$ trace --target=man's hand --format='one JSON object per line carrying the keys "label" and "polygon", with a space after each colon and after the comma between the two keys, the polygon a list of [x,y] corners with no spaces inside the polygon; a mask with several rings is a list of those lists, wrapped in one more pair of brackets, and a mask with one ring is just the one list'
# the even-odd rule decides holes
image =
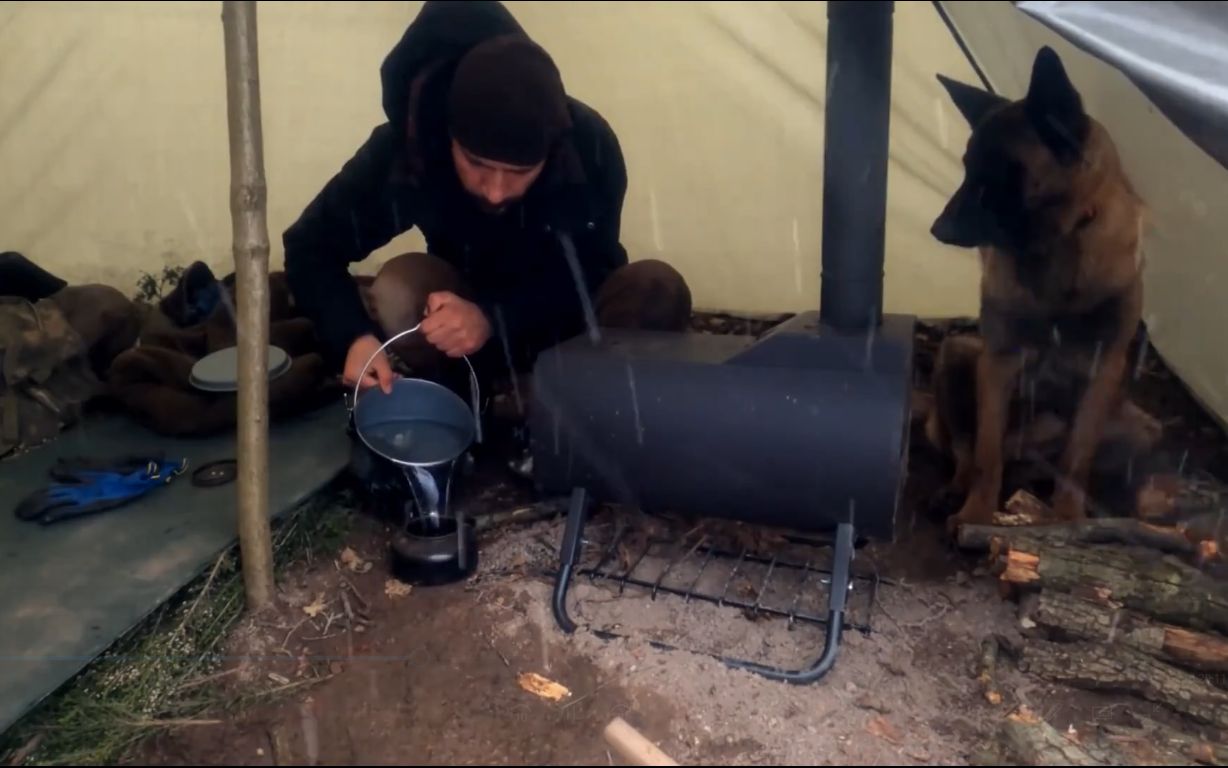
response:
{"label": "man's hand", "polygon": [[473,354],[484,346],[492,332],[490,323],[479,307],[450,292],[435,292],[427,297],[427,316],[422,323],[421,330],[428,342],[450,357],[459,357]]}
{"label": "man's hand", "polygon": [[[349,348],[344,365],[343,382],[349,387],[355,386],[358,376],[363,373],[363,368],[380,347],[381,343],[374,335],[365,335],[355,340]],[[395,375],[384,351],[380,351],[366,370],[360,389],[365,390],[378,384],[385,394],[390,393]]]}

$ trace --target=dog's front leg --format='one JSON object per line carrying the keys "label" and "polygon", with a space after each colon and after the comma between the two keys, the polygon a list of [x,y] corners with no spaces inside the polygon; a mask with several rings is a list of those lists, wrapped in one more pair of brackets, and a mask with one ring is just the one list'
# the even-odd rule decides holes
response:
{"label": "dog's front leg", "polygon": [[960,524],[985,524],[991,522],[1000,497],[1003,471],[1003,444],[1007,428],[1010,396],[1013,383],[1025,361],[1021,354],[1007,354],[991,352],[988,348],[978,358],[976,372],[977,421],[972,470],[971,488],[960,511],[947,519],[947,530],[952,534]]}
{"label": "dog's front leg", "polygon": [[1127,366],[1127,345],[1118,342],[1098,363],[1078,406],[1060,469],[1063,475],[1057,479],[1054,509],[1056,516],[1064,520],[1078,520],[1086,517],[1086,489],[1091,465],[1101,441],[1109,416],[1120,407],[1122,398],[1122,384]]}

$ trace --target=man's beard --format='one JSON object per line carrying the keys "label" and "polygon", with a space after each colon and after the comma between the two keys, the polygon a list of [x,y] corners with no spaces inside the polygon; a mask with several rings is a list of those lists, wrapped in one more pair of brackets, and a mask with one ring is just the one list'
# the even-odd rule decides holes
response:
{"label": "man's beard", "polygon": [[469,196],[473,205],[483,214],[496,217],[501,216],[509,210],[513,206],[520,202],[521,198],[507,200],[497,205],[493,205],[486,201],[484,198],[470,194]]}

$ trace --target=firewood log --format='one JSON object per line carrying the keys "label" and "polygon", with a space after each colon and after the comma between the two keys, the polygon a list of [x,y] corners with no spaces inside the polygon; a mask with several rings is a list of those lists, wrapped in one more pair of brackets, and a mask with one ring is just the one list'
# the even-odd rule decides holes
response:
{"label": "firewood log", "polygon": [[1033,526],[989,525],[962,525],[958,532],[957,540],[961,548],[976,551],[991,551],[994,539],[1009,542],[1013,537],[1055,543],[1078,544],[1122,544],[1148,547],[1162,552],[1181,555],[1194,555],[1198,547],[1178,528],[1158,526],[1130,518],[1106,518],[1072,522],[1053,523]]}
{"label": "firewood log", "polygon": [[1004,582],[1036,589],[1090,594],[1103,601],[1111,600],[1127,608],[1163,622],[1185,626],[1194,630],[1228,632],[1228,585],[1175,558],[1138,547],[1112,546],[1080,547],[1018,537],[997,555],[994,568]]}
{"label": "firewood log", "polygon": [[1206,673],[1228,671],[1228,639],[1221,636],[1154,621],[1137,613],[1104,601],[1046,590],[1041,592],[1036,606],[1029,616],[1037,625],[1070,639],[1121,644],[1162,660]]}
{"label": "firewood log", "polygon": [[1108,645],[1088,642],[1056,643],[1033,639],[1025,645],[1021,654],[1020,669],[1050,681],[1090,690],[1103,690],[1134,695],[1218,728],[1228,727],[1228,693],[1215,687],[1196,676],[1127,646],[1115,644]]}
{"label": "firewood log", "polygon": [[1012,758],[1022,765],[1037,766],[1095,766],[1108,764],[1093,757],[1076,741],[1058,731],[1026,707],[1022,707],[1008,716],[1002,727],[1001,736],[1008,757]]}

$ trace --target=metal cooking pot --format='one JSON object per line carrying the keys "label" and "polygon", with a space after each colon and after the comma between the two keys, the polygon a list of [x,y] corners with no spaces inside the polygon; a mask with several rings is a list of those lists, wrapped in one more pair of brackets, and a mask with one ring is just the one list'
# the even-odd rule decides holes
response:
{"label": "metal cooking pot", "polygon": [[415,378],[401,378],[394,380],[390,394],[375,386],[360,395],[361,382],[374,359],[392,343],[419,330],[420,324],[388,338],[368,360],[359,375],[351,400],[351,415],[356,434],[372,452],[402,467],[430,468],[453,462],[475,441],[481,443],[480,395],[476,372],[467,356],[463,358],[469,367],[472,404],[468,405],[451,390],[436,382]]}

